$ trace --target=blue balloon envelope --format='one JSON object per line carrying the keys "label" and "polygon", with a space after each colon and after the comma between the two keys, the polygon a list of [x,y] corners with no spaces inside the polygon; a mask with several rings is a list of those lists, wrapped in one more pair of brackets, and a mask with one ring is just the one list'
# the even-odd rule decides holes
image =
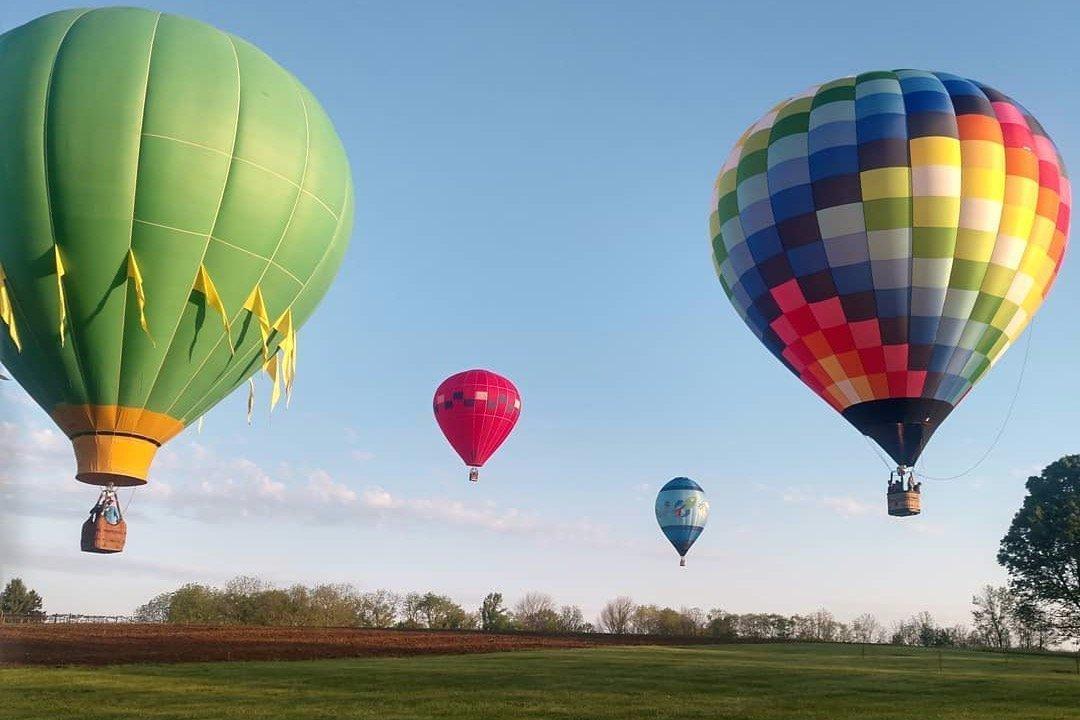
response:
{"label": "blue balloon envelope", "polygon": [[656,499],[655,512],[657,520],[663,532],[679,554],[680,558],[680,566],[685,566],[685,556],[706,526],[709,510],[709,504],[701,487],[694,481],[684,477],[676,477],[661,488]]}

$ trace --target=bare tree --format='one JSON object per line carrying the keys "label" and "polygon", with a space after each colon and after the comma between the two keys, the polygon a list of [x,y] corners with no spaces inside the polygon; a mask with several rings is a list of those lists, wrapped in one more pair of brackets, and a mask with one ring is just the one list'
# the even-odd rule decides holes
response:
{"label": "bare tree", "polygon": [[566,605],[561,607],[558,613],[557,624],[557,630],[560,632],[575,633],[581,633],[592,632],[593,628],[592,625],[586,622],[580,607],[573,605]]}
{"label": "bare tree", "polygon": [[974,624],[977,631],[989,647],[1007,651],[1011,645],[1010,619],[1014,598],[1007,587],[987,585],[972,600],[974,607],[972,612]]}
{"label": "bare tree", "polygon": [[636,605],[629,596],[619,596],[607,602],[601,611],[598,622],[600,629],[605,632],[613,634],[626,634],[630,628],[630,624]]}
{"label": "bare tree", "polygon": [[943,635],[932,615],[926,611],[922,611],[913,617],[911,621],[914,626],[918,644],[924,647],[932,647],[947,644],[948,638]]}
{"label": "bare tree", "polygon": [[918,627],[911,621],[905,621],[901,620],[894,623],[889,634],[889,643],[896,645],[916,645],[918,642]]}
{"label": "bare tree", "polygon": [[821,641],[830,642],[837,640],[840,625],[836,620],[832,613],[823,608],[821,608],[808,617],[809,624],[812,629],[812,639]]}
{"label": "bare tree", "polygon": [[854,642],[867,643],[874,643],[882,630],[882,625],[872,613],[864,613],[855,619],[852,623],[851,628]]}
{"label": "bare tree", "polygon": [[522,629],[535,632],[550,632],[557,630],[558,620],[558,614],[554,600],[550,595],[538,592],[529,592],[514,605],[513,615],[515,624]]}
{"label": "bare tree", "polygon": [[1034,650],[1041,651],[1053,644],[1059,637],[1048,616],[1042,609],[1018,600],[1012,606],[1010,614],[1010,626],[1018,648],[1028,651]]}

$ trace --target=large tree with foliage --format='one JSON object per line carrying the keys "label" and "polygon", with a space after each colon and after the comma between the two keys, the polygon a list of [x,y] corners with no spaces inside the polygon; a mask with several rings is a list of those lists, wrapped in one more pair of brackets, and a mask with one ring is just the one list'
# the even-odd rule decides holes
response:
{"label": "large tree with foliage", "polygon": [[476,616],[467,612],[450,598],[433,592],[425,593],[410,593],[405,596],[402,605],[403,619],[400,624],[403,628],[422,628],[451,630],[474,629],[478,621]]}
{"label": "large tree with foliage", "polygon": [[491,592],[483,599],[480,611],[480,621],[481,629],[493,632],[504,631],[512,628],[512,620],[509,613],[503,604],[503,597],[501,593]]}
{"label": "large tree with foliage", "polygon": [[1020,604],[1040,611],[1040,616],[1060,633],[1080,638],[1080,455],[1071,455],[1062,458],[1045,468],[1040,475],[1030,477],[1027,482],[1028,494],[1000,545],[998,560],[1008,571],[1012,588]]}
{"label": "large tree with foliage", "polygon": [[401,598],[393,592],[383,589],[379,589],[363,593],[360,597],[356,605],[357,620],[359,625],[368,627],[381,628],[388,628],[393,626],[397,619],[398,610],[402,602]]}
{"label": "large tree with foliage", "polygon": [[14,578],[9,581],[0,595],[0,616],[15,616],[38,617],[45,615],[42,611],[43,601],[37,592],[28,588],[21,578]]}

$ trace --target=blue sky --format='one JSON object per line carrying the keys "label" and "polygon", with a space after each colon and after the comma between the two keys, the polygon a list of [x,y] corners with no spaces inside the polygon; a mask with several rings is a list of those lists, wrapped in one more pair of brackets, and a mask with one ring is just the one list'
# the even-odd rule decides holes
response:
{"label": "blue sky", "polygon": [[[994,560],[997,544],[1022,498],[1024,477],[1078,446],[1080,382],[1073,371],[1080,335],[1074,315],[1080,284],[1069,260],[1038,319],[1023,387],[1009,426],[985,465],[959,480],[924,485],[924,516],[897,521],[884,513],[885,467],[861,436],[776,362],[735,316],[712,270],[707,237],[708,202],[715,174],[741,131],[780,98],[827,79],[863,70],[898,67],[938,69],[978,78],[1014,96],[1041,119],[1069,163],[1080,153],[1074,31],[1080,12],[1072,3],[1031,3],[1018,23],[1013,3],[641,3],[369,3],[337,1],[234,3],[177,0],[153,6],[199,18],[251,40],[296,74],[323,101],[348,149],[358,183],[354,241],[336,285],[301,335],[299,378],[292,408],[246,426],[241,392],[208,414],[202,435],[189,429],[161,456],[151,488],[138,491],[130,507],[128,550],[112,558],[78,553],[77,528],[96,493],[74,481],[71,453],[45,417],[9,384],[0,398],[8,501],[0,522],[0,575],[20,574],[42,591],[53,611],[122,612],[189,579],[219,582],[242,572],[281,582],[350,582],[364,588],[437,589],[473,606],[492,588],[513,598],[532,588],[583,606],[589,616],[615,594],[675,605],[795,612],[827,606],[846,618],[869,610],[888,620],[926,609],[947,622],[967,620],[970,597],[981,584],[1004,579]],[[511,376],[523,394],[523,419],[474,486],[430,417],[431,392],[444,376],[477,365]],[[924,471],[939,476],[963,471],[990,446],[1018,384],[1026,335],[951,417],[923,457]],[[651,515],[654,492],[676,474],[701,482],[714,505],[710,524],[682,572]],[[0,11],[4,30],[66,5],[36,0],[7,0]]]}

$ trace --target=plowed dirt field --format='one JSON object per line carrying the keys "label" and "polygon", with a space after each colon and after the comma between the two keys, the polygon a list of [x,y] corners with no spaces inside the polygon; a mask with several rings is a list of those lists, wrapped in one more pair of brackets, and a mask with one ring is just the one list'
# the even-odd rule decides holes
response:
{"label": "plowed dirt field", "polygon": [[[0,625],[0,665],[100,665],[130,663],[162,663],[240,660],[298,660],[353,657],[483,653],[524,649],[589,647],[599,645],[667,644],[677,640],[643,636],[561,636],[467,632],[383,630],[344,628],[310,628],[125,624],[27,624],[23,625]],[[679,645],[693,644],[689,638],[678,638]]]}

